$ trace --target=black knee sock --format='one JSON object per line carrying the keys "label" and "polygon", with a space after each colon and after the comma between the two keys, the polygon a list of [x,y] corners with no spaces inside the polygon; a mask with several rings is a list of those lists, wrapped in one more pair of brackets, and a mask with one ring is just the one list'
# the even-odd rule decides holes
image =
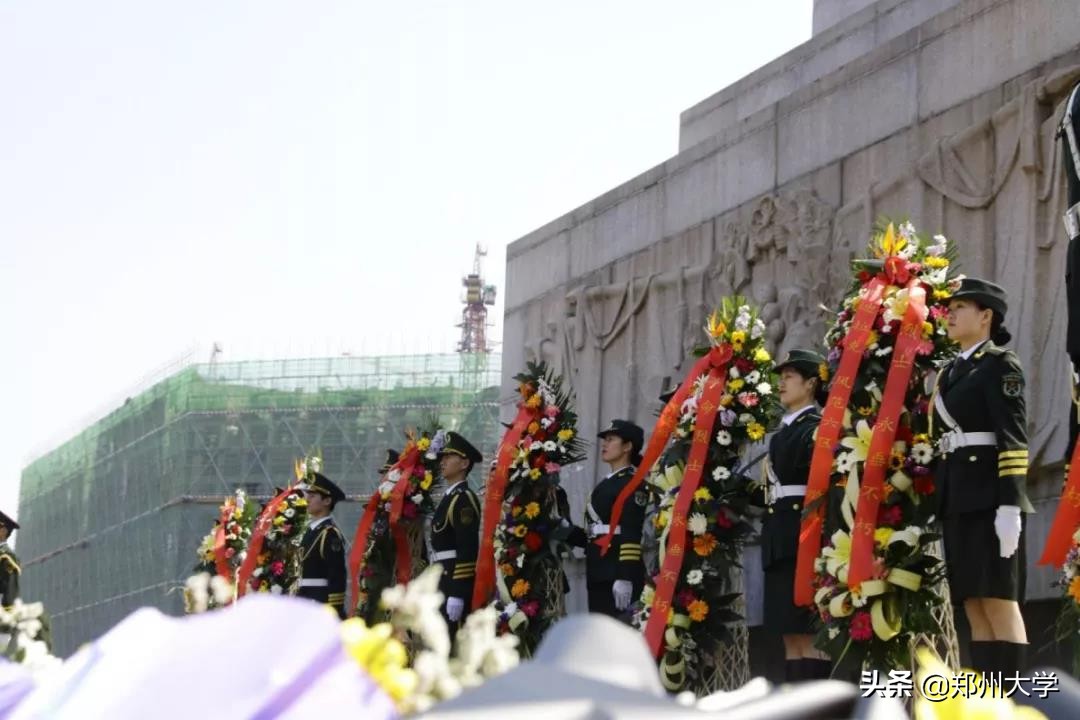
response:
{"label": "black knee sock", "polygon": [[970,662],[971,669],[981,673],[997,672],[997,643],[994,641],[976,641],[974,640],[969,642]]}
{"label": "black knee sock", "polygon": [[1003,678],[1008,679],[1019,676],[1023,677],[1026,665],[1026,644],[998,641],[996,645],[996,666],[993,670],[1001,672]]}
{"label": "black knee sock", "polygon": [[805,679],[828,679],[832,671],[832,662],[828,660],[813,658],[803,658],[804,676]]}

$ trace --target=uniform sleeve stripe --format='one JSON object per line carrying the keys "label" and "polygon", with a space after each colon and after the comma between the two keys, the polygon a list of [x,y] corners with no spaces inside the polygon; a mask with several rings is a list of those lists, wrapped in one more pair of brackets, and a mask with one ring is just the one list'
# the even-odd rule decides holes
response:
{"label": "uniform sleeve stripe", "polygon": [[1027,458],[1029,455],[1029,451],[1025,449],[1023,450],[1019,450],[1003,451],[999,453],[999,459],[1003,460],[1013,458]]}
{"label": "uniform sleeve stripe", "polygon": [[998,468],[1002,470],[1004,469],[1015,468],[1024,468],[1028,467],[1028,462],[1025,460],[1012,460],[1008,461],[999,462]]}
{"label": "uniform sleeve stripe", "polygon": [[624,543],[620,545],[620,549],[640,549],[641,545],[636,543]]}
{"label": "uniform sleeve stripe", "polygon": [[999,476],[1003,477],[1008,476],[1027,476],[1027,468],[1007,468],[999,471]]}

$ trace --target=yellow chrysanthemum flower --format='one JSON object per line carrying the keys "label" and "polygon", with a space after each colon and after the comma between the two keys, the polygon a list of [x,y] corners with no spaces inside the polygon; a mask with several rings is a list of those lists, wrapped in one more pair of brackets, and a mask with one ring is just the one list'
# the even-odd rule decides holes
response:
{"label": "yellow chrysanthemum flower", "polygon": [[523,525],[518,525],[513,528],[513,533],[515,537],[519,538],[523,538],[527,534],[528,530],[527,526]]}
{"label": "yellow chrysanthemum flower", "polygon": [[430,439],[426,437],[421,437],[416,444],[417,448],[422,452],[426,451],[430,446]]}
{"label": "yellow chrysanthemum flower", "polygon": [[540,478],[542,474],[541,470],[538,468],[534,468],[530,470],[529,475],[532,480],[536,480]]}
{"label": "yellow chrysanthemum flower", "polygon": [[756,350],[753,358],[754,362],[759,363],[765,363],[771,361],[771,356],[764,348],[760,348]]}
{"label": "yellow chrysanthemum flower", "polygon": [[531,519],[537,517],[540,512],[540,505],[536,502],[531,502],[526,505],[524,512],[527,518]]}
{"label": "yellow chrysanthemum flower", "polygon": [[409,656],[403,644],[392,636],[393,628],[389,623],[381,623],[369,628],[361,618],[352,618],[341,623],[342,641],[347,653],[395,702],[400,703],[415,692],[419,678],[407,665]]}
{"label": "yellow chrysanthemum flower", "polygon": [[747,433],[749,438],[753,441],[757,441],[764,437],[766,430],[764,426],[756,422],[754,422],[747,426]]}
{"label": "yellow chrysanthemum flower", "polygon": [[420,483],[421,489],[426,490],[430,489],[433,483],[434,478],[432,473],[430,471],[426,471],[423,478]]}
{"label": "yellow chrysanthemum flower", "polygon": [[888,542],[894,532],[893,528],[882,527],[875,530],[874,535],[875,544],[879,547],[884,547]]}
{"label": "yellow chrysanthemum flower", "polygon": [[707,501],[712,499],[711,494],[708,489],[704,487],[700,487],[695,491],[694,496],[694,500],[701,501]]}
{"label": "yellow chrysanthemum flower", "polygon": [[526,595],[529,591],[531,586],[529,582],[523,579],[518,579],[511,588],[511,595],[515,598],[520,598]]}
{"label": "yellow chrysanthemum flower", "polygon": [[727,386],[729,393],[737,393],[745,386],[745,381],[741,378],[737,378],[728,381]]}
{"label": "yellow chrysanthemum flower", "polygon": [[567,428],[559,431],[557,435],[559,440],[566,442],[572,439],[574,435],[574,430]]}
{"label": "yellow chrysanthemum flower", "polygon": [[935,269],[943,268],[948,266],[949,262],[947,258],[939,256],[927,256],[923,262],[928,268]]}
{"label": "yellow chrysanthemum flower", "polygon": [[730,341],[733,348],[736,352],[742,351],[744,345],[747,337],[746,332],[742,330],[735,330],[731,335]]}

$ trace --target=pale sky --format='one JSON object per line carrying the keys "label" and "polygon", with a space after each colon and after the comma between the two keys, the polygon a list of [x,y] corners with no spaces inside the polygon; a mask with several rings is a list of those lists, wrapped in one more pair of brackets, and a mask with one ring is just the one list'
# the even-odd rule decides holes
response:
{"label": "pale sky", "polygon": [[117,404],[139,380],[193,346],[221,342],[225,360],[339,354],[453,351],[456,342],[461,276],[471,268],[474,243],[487,245],[486,276],[500,291],[494,314],[501,321],[506,244],[676,154],[679,113],[811,37],[812,0],[565,1],[528,4],[479,0],[451,2],[109,1],[11,0],[0,5],[0,326],[7,350],[0,357],[5,406],[0,417],[0,509],[15,515],[19,473],[32,454],[50,448]]}

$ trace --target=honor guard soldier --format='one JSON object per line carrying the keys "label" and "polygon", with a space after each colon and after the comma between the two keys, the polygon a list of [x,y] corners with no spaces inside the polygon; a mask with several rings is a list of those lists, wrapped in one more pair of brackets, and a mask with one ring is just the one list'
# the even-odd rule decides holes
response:
{"label": "honor guard soldier", "polygon": [[1025,585],[1024,514],[1034,511],[1025,491],[1028,462],[1024,373],[1016,354],[1002,347],[1012,336],[1003,326],[1007,308],[1007,295],[999,285],[975,278],[965,278],[949,301],[948,336],[959,344],[961,353],[939,374],[933,400],[933,428],[940,454],[935,474],[942,491],[943,537],[950,591],[954,603],[963,603],[971,629],[970,655],[975,670],[1004,673],[1006,677],[1023,671],[1026,629],[1019,607]]}
{"label": "honor guard soldier", "polygon": [[764,625],[782,635],[785,655],[785,674],[788,681],[829,678],[832,664],[813,645],[815,630],[813,616],[808,608],[796,606],[794,602],[795,571],[801,522],[809,472],[814,449],[814,437],[822,416],[815,402],[824,400],[824,379],[827,375],[826,358],[811,350],[795,349],[776,368],[779,375],[778,397],[785,411],[780,427],[770,440],[764,466],[766,481],[764,488],[767,511],[763,517],[761,536],[761,561],[764,574]]}
{"label": "honor guard soldier", "polygon": [[313,472],[303,487],[308,505],[309,525],[302,539],[302,572],[297,595],[333,606],[340,618],[345,619],[346,565],[345,540],[342,532],[335,524],[331,515],[337,503],[345,498],[344,492],[328,478],[320,473]]}
{"label": "honor guard soldier", "polygon": [[1066,305],[1066,337],[1065,348],[1072,365],[1073,388],[1069,416],[1069,441],[1065,456],[1065,475],[1067,476],[1074,445],[1080,432],[1080,83],[1071,90],[1066,102],[1064,115],[1058,130],[1058,138],[1062,140],[1062,164],[1066,178],[1067,209],[1063,217],[1068,242],[1065,265]]}
{"label": "honor guard soldier", "polygon": [[644,430],[631,421],[616,419],[597,436],[601,439],[601,459],[610,466],[611,472],[594,487],[586,508],[586,529],[577,528],[570,536],[570,542],[586,548],[586,574],[589,612],[618,617],[626,611],[635,597],[640,595],[644,580],[641,542],[648,491],[641,488],[624,504],[619,526],[613,529],[613,540],[605,556],[593,540],[608,534],[610,516],[617,497],[634,475],[644,443]]}
{"label": "honor guard soldier", "polygon": [[18,523],[4,513],[0,512],[0,602],[5,607],[11,606],[19,596],[19,582],[21,571],[17,557],[8,543],[10,534],[19,528]]}
{"label": "honor guard soldier", "polygon": [[443,572],[439,587],[445,598],[444,613],[450,627],[452,636],[459,624],[469,612],[474,587],[479,541],[481,511],[478,496],[468,487],[467,476],[474,466],[482,461],[481,453],[457,432],[446,432],[446,440],[438,455],[440,472],[446,484],[446,490],[433,514],[431,541],[432,554],[431,562],[442,564]]}

